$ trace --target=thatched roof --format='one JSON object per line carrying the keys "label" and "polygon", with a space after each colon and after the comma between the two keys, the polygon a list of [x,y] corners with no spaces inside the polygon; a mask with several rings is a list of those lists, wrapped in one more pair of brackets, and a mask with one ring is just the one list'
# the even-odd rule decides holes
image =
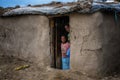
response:
{"label": "thatched roof", "polygon": [[61,14],[59,15],[74,13],[72,12],[85,13],[93,13],[97,11],[102,11],[100,10],[104,11],[103,10],[109,11],[113,11],[120,12],[120,5],[119,3],[115,4],[117,3],[104,4],[106,3],[95,3],[91,4],[93,3],[82,1],[84,2],[70,3],[65,4],[61,3],[57,4],[53,4],[38,6],[25,7],[14,9],[4,13],[2,16],[11,16],[20,15],[29,14],[33,14],[48,15],[57,15]]}

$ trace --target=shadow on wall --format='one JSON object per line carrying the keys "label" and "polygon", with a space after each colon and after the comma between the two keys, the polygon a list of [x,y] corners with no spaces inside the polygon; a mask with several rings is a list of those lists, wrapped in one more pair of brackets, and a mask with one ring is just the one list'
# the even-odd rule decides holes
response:
{"label": "shadow on wall", "polygon": [[[6,46],[9,47],[9,45],[7,45],[8,42],[11,42],[11,40],[13,39],[11,36],[12,35],[16,32],[12,29],[10,27],[4,26],[3,25],[0,25],[0,55],[6,55],[8,52],[7,52],[7,49],[5,48]],[[13,53],[12,51],[11,53]],[[9,56],[10,54],[8,54]],[[6,50],[5,49],[6,49]]]}
{"label": "shadow on wall", "polygon": [[111,17],[111,14],[104,14],[104,23],[102,24],[102,28],[100,28],[101,30],[100,29],[100,34],[103,38],[102,50],[101,48],[100,52],[101,51],[100,53],[103,55],[99,56],[98,55],[99,63],[99,67],[102,69],[98,69],[101,71],[99,72],[103,74],[100,74],[106,76],[108,75],[112,75],[116,74],[120,72],[120,25],[119,20],[120,22],[120,18],[119,16],[117,22],[114,17],[114,15],[113,13]]}

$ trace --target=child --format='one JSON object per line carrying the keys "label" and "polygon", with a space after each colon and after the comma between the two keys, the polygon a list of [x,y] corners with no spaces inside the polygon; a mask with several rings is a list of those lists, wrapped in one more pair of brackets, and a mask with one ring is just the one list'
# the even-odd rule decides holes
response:
{"label": "child", "polygon": [[62,58],[62,69],[64,70],[69,69],[69,57],[67,55],[67,51],[70,47],[70,45],[67,41],[66,37],[65,36],[61,36],[61,42],[62,40],[61,46]]}

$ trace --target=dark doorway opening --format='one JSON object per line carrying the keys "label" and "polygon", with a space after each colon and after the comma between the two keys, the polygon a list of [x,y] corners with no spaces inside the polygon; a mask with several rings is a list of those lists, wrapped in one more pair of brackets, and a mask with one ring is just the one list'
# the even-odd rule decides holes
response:
{"label": "dark doorway opening", "polygon": [[69,17],[67,16],[63,16],[61,17],[55,17],[51,19],[50,20],[51,34],[51,67],[53,68],[62,69],[62,61],[61,46],[61,36],[63,35],[67,36],[68,34],[68,33],[65,29],[65,25],[68,24],[69,24]]}

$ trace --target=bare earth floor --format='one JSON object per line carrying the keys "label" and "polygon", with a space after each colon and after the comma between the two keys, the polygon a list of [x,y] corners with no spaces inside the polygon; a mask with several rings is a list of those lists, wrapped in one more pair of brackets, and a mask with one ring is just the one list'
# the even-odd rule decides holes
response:
{"label": "bare earth floor", "polygon": [[[0,56],[0,80],[120,80],[120,77],[118,76],[111,77],[113,76],[111,76],[100,79],[95,78],[88,76],[85,75],[79,72],[75,71],[65,71],[52,69],[48,67],[47,69],[46,69],[42,67],[38,67],[37,64],[31,63],[17,58],[5,56]],[[23,69],[16,71],[15,68],[23,65],[30,65],[30,67],[25,69]]]}

